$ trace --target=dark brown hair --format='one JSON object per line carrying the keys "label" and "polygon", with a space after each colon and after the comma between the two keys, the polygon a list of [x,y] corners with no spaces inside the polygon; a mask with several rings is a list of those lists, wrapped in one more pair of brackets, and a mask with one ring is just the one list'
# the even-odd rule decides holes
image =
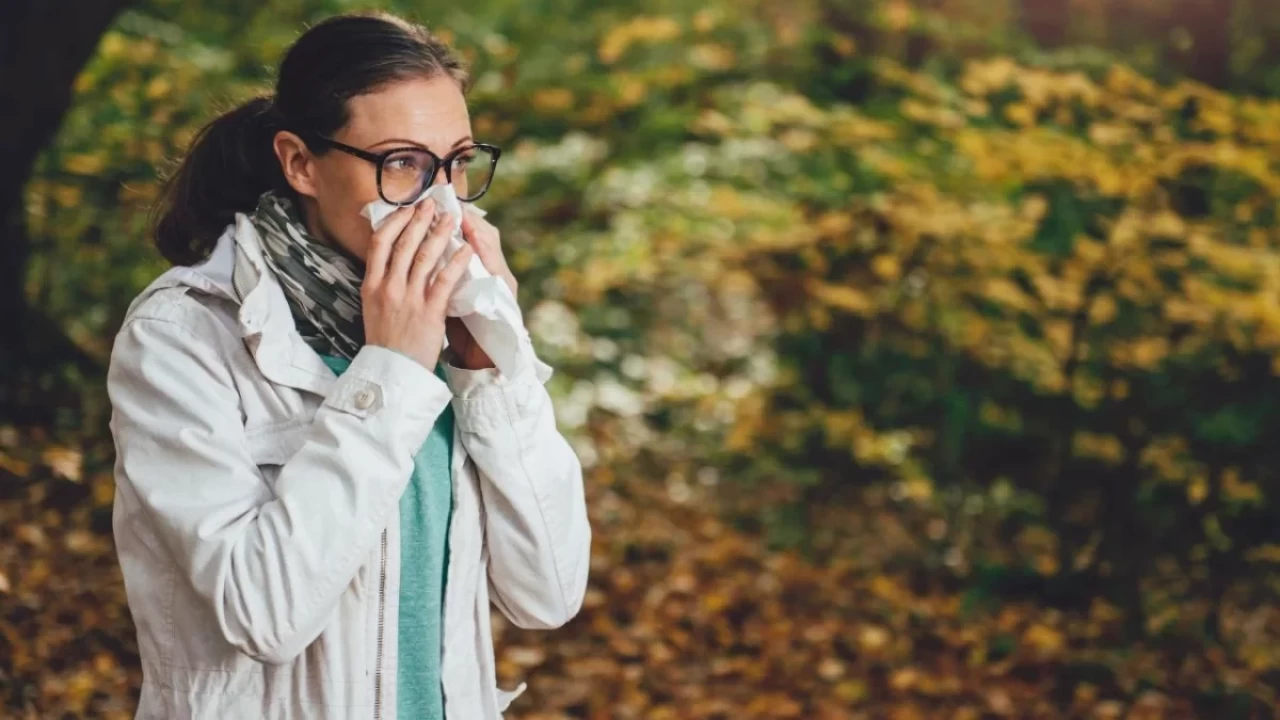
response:
{"label": "dark brown hair", "polygon": [[469,78],[462,59],[445,43],[422,26],[385,12],[340,15],[324,20],[304,32],[287,51],[279,68],[274,97],[260,96],[214,119],[199,131],[184,159],[167,179],[153,215],[153,234],[158,251],[173,265],[190,265],[205,259],[237,212],[252,212],[263,192],[270,190],[291,194],[273,149],[273,138],[281,129],[296,132],[305,140],[310,135],[330,136],[349,122],[348,100],[398,80],[449,75],[465,89]]}

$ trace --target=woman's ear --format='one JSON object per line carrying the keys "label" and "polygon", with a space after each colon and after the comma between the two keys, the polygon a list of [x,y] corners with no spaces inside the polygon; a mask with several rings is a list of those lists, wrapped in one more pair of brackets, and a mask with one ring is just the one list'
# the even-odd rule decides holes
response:
{"label": "woman's ear", "polygon": [[300,137],[294,133],[287,131],[279,131],[273,139],[273,150],[280,164],[284,177],[293,190],[301,196],[315,198],[317,193],[315,173],[316,172],[315,157]]}

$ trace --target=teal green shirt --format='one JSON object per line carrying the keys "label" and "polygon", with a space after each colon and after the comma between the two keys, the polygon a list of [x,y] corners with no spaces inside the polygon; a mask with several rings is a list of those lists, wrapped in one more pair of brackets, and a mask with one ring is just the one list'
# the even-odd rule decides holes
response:
{"label": "teal green shirt", "polygon": [[[401,578],[398,626],[399,664],[397,680],[397,717],[416,720],[444,720],[441,670],[443,602],[448,558],[448,533],[452,504],[451,459],[454,419],[451,408],[447,406],[437,420],[426,441],[414,459],[414,471],[399,504],[401,535]],[[331,369],[340,375],[349,365],[349,361],[335,356],[322,356]],[[443,378],[442,368],[437,367],[437,374]]]}

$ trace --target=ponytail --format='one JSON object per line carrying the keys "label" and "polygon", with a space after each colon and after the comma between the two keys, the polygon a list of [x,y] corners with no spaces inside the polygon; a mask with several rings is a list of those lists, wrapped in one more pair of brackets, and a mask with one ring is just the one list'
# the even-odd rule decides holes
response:
{"label": "ponytail", "polygon": [[200,130],[186,156],[165,183],[161,196],[153,212],[153,233],[156,246],[163,257],[174,265],[192,265],[208,257],[219,238],[238,212],[251,212],[256,206],[260,195],[268,190],[286,191],[287,186],[273,149],[273,138],[282,125],[270,99],[260,96],[217,118]]}

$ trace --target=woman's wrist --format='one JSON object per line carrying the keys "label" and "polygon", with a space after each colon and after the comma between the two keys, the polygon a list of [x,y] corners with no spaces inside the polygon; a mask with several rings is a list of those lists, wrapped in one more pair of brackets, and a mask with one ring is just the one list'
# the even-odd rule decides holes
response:
{"label": "woman's wrist", "polygon": [[441,356],[445,363],[457,369],[470,370],[481,370],[494,368],[496,364],[482,351],[477,350],[471,357],[458,354],[451,345],[450,347],[445,348]]}

